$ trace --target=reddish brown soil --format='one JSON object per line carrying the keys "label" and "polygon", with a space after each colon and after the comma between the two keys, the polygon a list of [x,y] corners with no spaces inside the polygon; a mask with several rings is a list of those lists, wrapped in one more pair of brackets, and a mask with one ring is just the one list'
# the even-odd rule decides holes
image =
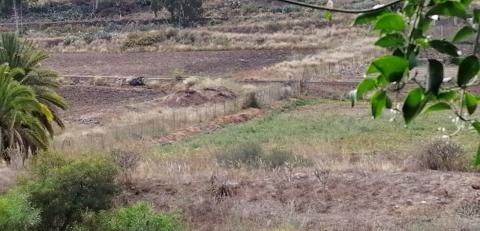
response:
{"label": "reddish brown soil", "polygon": [[98,124],[111,115],[115,115],[116,112],[128,110],[128,106],[154,99],[164,95],[163,91],[152,90],[141,88],[120,88],[85,86],[64,86],[59,91],[60,94],[65,97],[70,106],[67,111],[61,113],[67,121],[81,124],[92,125]]}
{"label": "reddish brown soil", "polygon": [[206,51],[172,52],[148,53],[64,53],[54,54],[44,64],[65,75],[90,75],[113,76],[139,76],[150,77],[169,76],[176,71],[183,71],[187,74],[192,75],[212,75],[216,76],[230,74],[245,70],[257,69],[271,65],[288,59],[294,54],[308,54],[313,52],[313,50],[239,50],[235,51]]}

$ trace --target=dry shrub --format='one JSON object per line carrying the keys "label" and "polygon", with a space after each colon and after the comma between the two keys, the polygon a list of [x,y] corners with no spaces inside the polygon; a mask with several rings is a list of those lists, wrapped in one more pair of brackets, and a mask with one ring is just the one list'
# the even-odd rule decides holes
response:
{"label": "dry shrub", "polygon": [[467,217],[480,217],[480,198],[476,198],[472,200],[466,200],[462,202],[456,210],[457,213],[462,216]]}
{"label": "dry shrub", "polygon": [[467,169],[468,165],[468,160],[464,152],[461,147],[457,144],[450,140],[442,139],[438,139],[430,142],[422,148],[418,152],[415,157],[415,164],[418,168],[425,169],[435,170],[452,171],[462,171]]}
{"label": "dry shrub", "polygon": [[139,162],[140,162],[141,158],[140,154],[132,151],[120,150],[113,150],[111,153],[111,158],[114,163],[120,168],[122,178],[121,181],[127,186],[131,185],[132,181],[132,175],[138,166]]}
{"label": "dry shrub", "polygon": [[246,99],[245,99],[243,107],[244,109],[249,108],[261,108],[261,106],[257,98],[257,96],[256,92],[250,92],[246,94]]}

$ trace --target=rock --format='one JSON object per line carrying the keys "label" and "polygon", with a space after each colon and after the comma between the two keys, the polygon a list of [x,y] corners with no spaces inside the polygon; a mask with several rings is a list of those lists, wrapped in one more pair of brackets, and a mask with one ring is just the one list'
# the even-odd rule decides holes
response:
{"label": "rock", "polygon": [[136,77],[138,78],[134,78],[128,81],[129,85],[134,86],[145,86],[145,78],[143,77]]}

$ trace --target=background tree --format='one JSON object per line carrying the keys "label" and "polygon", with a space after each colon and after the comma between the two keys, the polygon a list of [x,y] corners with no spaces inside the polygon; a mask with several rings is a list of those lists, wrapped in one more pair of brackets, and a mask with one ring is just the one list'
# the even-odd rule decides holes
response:
{"label": "background tree", "polygon": [[[10,69],[5,64],[0,67],[0,150],[1,158],[8,162],[13,158],[9,150],[15,149],[24,154],[23,158],[27,157],[28,153],[35,153],[40,149],[47,149],[49,145],[49,135],[46,123],[50,123],[54,118],[48,107],[37,100],[35,93],[30,87],[22,85],[13,79],[13,77],[24,71],[20,69]],[[45,121],[41,121],[40,118],[45,118]]]}
{"label": "background tree", "polygon": [[164,8],[169,12],[172,23],[182,26],[190,26],[201,18],[203,14],[203,0],[152,0],[151,5],[152,9],[156,15],[160,11]]}
{"label": "background tree", "polygon": [[[56,93],[56,91],[60,85],[59,76],[56,72],[41,67],[41,62],[48,58],[48,54],[44,51],[36,48],[29,42],[22,40],[12,33],[0,33],[0,64],[7,64],[11,69],[18,68],[22,69],[23,72],[16,73],[13,77],[19,84],[30,86],[34,92],[38,101],[47,106],[53,114],[53,119],[57,125],[63,128],[64,124],[60,117],[58,115],[58,109],[66,109],[67,105],[64,99]],[[35,114],[53,136],[53,129],[52,125],[45,116],[41,114]]]}

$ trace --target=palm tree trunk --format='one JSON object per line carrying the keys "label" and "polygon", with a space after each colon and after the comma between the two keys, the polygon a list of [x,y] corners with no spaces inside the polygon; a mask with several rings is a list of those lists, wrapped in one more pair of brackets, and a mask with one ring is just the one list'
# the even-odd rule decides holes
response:
{"label": "palm tree trunk", "polygon": [[16,33],[18,36],[19,32],[19,22],[17,9],[16,4],[16,0],[12,0],[13,2],[13,6],[14,14],[16,29]]}

